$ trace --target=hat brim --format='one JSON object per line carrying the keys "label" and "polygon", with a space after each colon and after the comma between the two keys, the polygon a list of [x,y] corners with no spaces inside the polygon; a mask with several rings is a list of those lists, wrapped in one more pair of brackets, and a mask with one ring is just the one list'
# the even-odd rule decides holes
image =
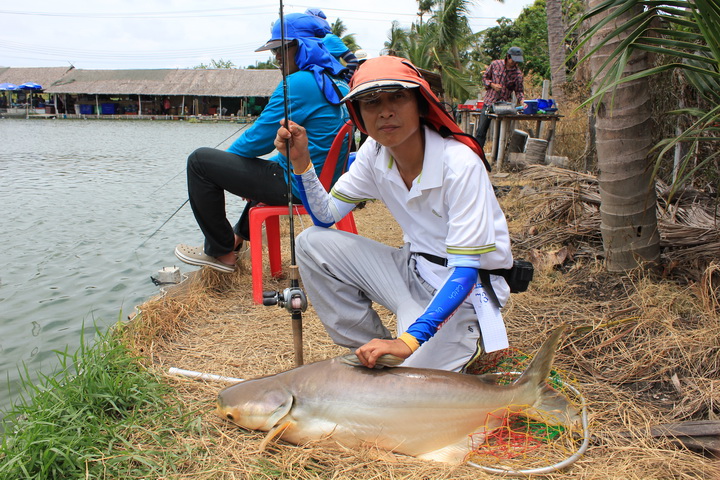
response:
{"label": "hat brim", "polygon": [[517,63],[523,63],[524,61],[524,59],[522,55],[510,55],[511,59]]}
{"label": "hat brim", "polygon": [[[269,40],[266,44],[255,50],[255,52],[265,51],[274,49],[279,48],[282,44],[282,40],[279,39],[275,40]],[[295,39],[291,39],[285,38],[285,44],[289,46]]]}
{"label": "hat brim", "polygon": [[363,83],[352,89],[341,101],[342,102],[350,101],[369,93],[376,91],[397,88],[418,88],[419,84],[411,82],[392,79],[385,80],[375,80]]}

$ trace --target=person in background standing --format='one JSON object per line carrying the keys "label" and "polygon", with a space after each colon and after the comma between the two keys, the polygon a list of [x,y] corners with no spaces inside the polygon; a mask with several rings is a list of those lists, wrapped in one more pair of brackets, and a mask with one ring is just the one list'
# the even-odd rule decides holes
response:
{"label": "person in background standing", "polygon": [[523,75],[517,65],[524,61],[522,50],[518,47],[514,46],[509,48],[504,60],[500,59],[492,61],[483,75],[483,81],[486,92],[484,98],[484,106],[479,119],[475,137],[480,145],[484,146],[490,121],[488,116],[494,103],[502,101],[511,101],[513,92],[515,93],[518,103],[522,104],[524,98]]}
{"label": "person in background standing", "polygon": [[323,26],[326,34],[322,38],[322,42],[334,57],[344,62],[348,72],[344,80],[349,81],[360,63],[355,55],[337,35],[333,34],[330,26],[323,11],[317,8],[310,8],[305,11],[305,14],[315,16]]}

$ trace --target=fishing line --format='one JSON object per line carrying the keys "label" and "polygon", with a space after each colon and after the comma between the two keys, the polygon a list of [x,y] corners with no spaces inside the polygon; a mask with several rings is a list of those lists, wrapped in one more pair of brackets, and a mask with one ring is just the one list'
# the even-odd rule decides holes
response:
{"label": "fishing line", "polygon": [[[148,241],[156,235],[162,228],[166,224],[190,201],[186,199],[165,221],[134,250],[137,259],[137,251]],[[149,195],[151,197],[167,185],[182,173],[186,172],[185,168],[169,179],[169,180],[159,187]],[[217,149],[221,145],[247,127],[247,125],[243,125],[219,143],[213,148]]]}
{"label": "fishing line", "polygon": [[189,199],[186,199],[159,227],[147,238],[134,250],[136,251],[140,248],[156,234],[160,231],[160,229],[174,217],[189,201]]}
{"label": "fishing line", "polygon": [[[178,176],[186,171],[186,169],[183,169],[176,174],[172,177],[166,182],[148,195],[151,197],[167,185]],[[234,132],[219,143],[214,147],[212,147],[216,149],[225,142],[247,127],[247,125],[242,125],[239,129]]]}

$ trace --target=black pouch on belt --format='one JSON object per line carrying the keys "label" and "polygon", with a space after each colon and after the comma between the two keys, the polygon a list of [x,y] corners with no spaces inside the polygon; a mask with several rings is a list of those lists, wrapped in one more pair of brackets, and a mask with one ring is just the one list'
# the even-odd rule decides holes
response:
{"label": "black pouch on belt", "polygon": [[[488,274],[498,275],[504,277],[510,289],[511,293],[520,293],[526,291],[534,275],[534,268],[532,263],[524,260],[514,260],[513,267],[509,269],[502,269],[488,270],[480,269],[479,271],[482,282],[490,291],[491,297],[495,297],[489,278]],[[431,262],[443,266],[447,266],[447,259],[445,258],[430,254],[419,252],[417,253]]]}
{"label": "black pouch on belt", "polygon": [[520,293],[526,291],[530,282],[533,278],[534,272],[534,268],[532,263],[524,260],[514,260],[513,267],[510,269],[501,269],[488,271],[489,273],[503,276],[506,280],[510,289],[511,293]]}

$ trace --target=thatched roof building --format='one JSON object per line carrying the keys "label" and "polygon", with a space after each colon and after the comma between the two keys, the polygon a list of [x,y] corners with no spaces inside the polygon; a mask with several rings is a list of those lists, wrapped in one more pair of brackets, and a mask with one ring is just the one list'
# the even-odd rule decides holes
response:
{"label": "thatched roof building", "polygon": [[73,69],[69,67],[28,68],[0,67],[0,83],[10,83],[18,85],[28,82],[35,82],[45,87],[62,78],[67,73]]}
{"label": "thatched roof building", "polygon": [[142,70],[89,70],[61,67],[50,68],[0,68],[0,83],[7,82],[17,84],[33,82],[43,85],[45,93],[51,94],[94,95],[134,95],[175,96],[179,95],[225,97],[269,97],[282,79],[279,70],[233,69],[164,69]]}

